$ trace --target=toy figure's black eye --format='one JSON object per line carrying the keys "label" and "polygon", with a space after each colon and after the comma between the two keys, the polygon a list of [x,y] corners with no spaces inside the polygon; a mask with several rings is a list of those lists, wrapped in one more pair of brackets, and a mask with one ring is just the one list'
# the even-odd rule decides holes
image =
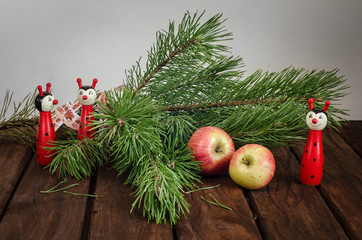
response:
{"label": "toy figure's black eye", "polygon": [[83,95],[83,91],[81,91],[80,90],[79,95]]}
{"label": "toy figure's black eye", "polygon": [[93,92],[91,91],[90,90],[89,95],[93,95]]}
{"label": "toy figure's black eye", "polygon": [[323,119],[323,115],[321,115],[320,114],[319,119]]}
{"label": "toy figure's black eye", "polygon": [[313,118],[313,114],[311,114],[313,113],[309,114],[309,118]]}
{"label": "toy figure's black eye", "polygon": [[48,101],[52,101],[52,99],[50,98],[48,98]]}

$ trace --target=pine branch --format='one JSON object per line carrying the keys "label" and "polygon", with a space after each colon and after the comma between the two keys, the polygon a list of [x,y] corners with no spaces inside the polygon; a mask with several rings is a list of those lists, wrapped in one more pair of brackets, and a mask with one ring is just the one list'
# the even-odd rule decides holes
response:
{"label": "pine branch", "polygon": [[[346,114],[343,110],[336,108],[336,102],[346,95],[343,91],[348,88],[343,77],[337,76],[338,70],[326,71],[308,71],[300,69],[287,68],[280,72],[265,73],[258,71],[245,79],[232,83],[228,83],[231,87],[224,90],[225,95],[218,95],[211,93],[203,95],[203,100],[196,96],[193,103],[167,106],[162,109],[172,114],[185,114],[191,117],[198,123],[197,126],[200,127],[208,125],[219,126],[230,134],[238,145],[249,143],[259,143],[270,147],[288,145],[288,142],[301,138],[301,133],[307,130],[304,121],[305,114],[308,109],[307,99],[313,97],[316,102],[316,106],[323,104],[325,100],[331,100],[333,104],[329,110],[331,112],[329,120],[332,126],[339,126],[342,116]],[[180,91],[179,96],[185,93]],[[340,113],[339,117],[334,113]],[[217,92],[217,88],[212,90]]]}
{"label": "pine branch", "polygon": [[57,173],[59,178],[65,178],[69,176],[73,176],[77,179],[81,179],[86,178],[91,176],[96,169],[104,165],[108,162],[107,155],[104,148],[100,145],[96,139],[90,139],[86,138],[81,140],[79,140],[73,137],[72,139],[60,140],[54,141],[53,146],[47,148],[54,152],[54,159],[47,167],[52,174]]}
{"label": "pine branch", "polygon": [[213,57],[220,56],[220,52],[226,51],[228,47],[221,45],[213,44],[217,42],[230,39],[231,33],[226,32],[221,25],[224,22],[220,20],[221,14],[216,15],[201,25],[200,20],[204,13],[199,16],[196,12],[192,17],[190,13],[187,12],[176,30],[174,22],[170,22],[168,31],[159,31],[156,35],[157,42],[148,53],[148,56],[146,64],[147,70],[142,73],[139,60],[126,75],[126,83],[136,92],[145,87],[151,80],[156,78],[158,74],[164,70],[165,66],[173,62],[178,62],[180,61],[189,62],[189,66],[192,66],[194,60],[198,59],[199,61],[206,62],[210,62]]}
{"label": "pine branch", "polygon": [[[345,96],[344,90],[348,88],[343,77],[337,76],[338,70],[326,71],[307,71],[303,69],[286,68],[280,72],[270,72],[257,71],[243,80],[242,62],[241,58],[227,57],[222,50],[215,54],[215,42],[227,39],[215,37],[210,43],[203,36],[213,34],[213,29],[226,34],[228,39],[232,34],[227,33],[223,27],[219,15],[202,25],[198,23],[192,26],[183,24],[191,16],[187,13],[178,28],[184,30],[182,31],[176,31],[173,23],[169,25],[169,30],[159,33],[156,44],[149,50],[145,73],[152,73],[152,75],[143,75],[139,64],[128,74],[127,78],[139,83],[137,90],[142,90],[142,94],[151,98],[158,104],[162,106],[162,110],[173,116],[186,115],[192,117],[196,122],[197,127],[209,125],[221,126],[230,131],[230,135],[235,136],[236,141],[240,144],[251,142],[263,143],[267,146],[282,146],[300,138],[300,134],[305,131],[304,116],[307,107],[306,100],[311,97],[318,101],[331,100],[333,104],[330,110],[340,115],[331,114],[330,122],[331,126],[338,126],[346,113],[341,109],[336,108],[336,102]],[[184,43],[173,39],[181,39],[175,35],[184,31],[192,33],[187,35],[195,37],[197,32],[201,34],[195,38],[185,38]],[[262,112],[265,111],[274,117],[268,125],[261,120],[268,116]],[[227,119],[233,119],[238,125],[231,129],[222,122],[233,122]],[[248,115],[254,116],[253,125],[248,122]],[[188,44],[191,39],[198,39],[197,44]],[[236,113],[245,117],[237,119]],[[289,116],[294,120],[289,120],[284,117]],[[280,122],[282,118],[286,122]],[[250,126],[245,128],[245,124]],[[190,27],[192,31],[186,28]]]}
{"label": "pine branch", "polygon": [[[28,145],[34,148],[37,131],[36,127],[38,120],[35,114],[35,108],[34,104],[35,92],[33,94],[29,93],[21,102],[17,103],[12,101],[13,94],[8,90],[5,95],[3,105],[0,112],[0,137],[9,139],[14,140],[19,143]],[[10,108],[11,102],[13,105],[13,112],[8,119],[6,115]]]}
{"label": "pine branch", "polygon": [[191,44],[195,44],[199,43],[198,39],[194,39],[187,42],[178,49],[174,50],[165,60],[150,73],[145,77],[144,81],[140,83],[140,84],[135,91],[134,90],[133,97],[134,97],[138,91],[144,87],[163,67],[166,66],[169,61],[170,61],[184,50],[190,46]]}
{"label": "pine branch", "polygon": [[[3,129],[9,127],[21,127],[23,122],[21,121],[25,119],[27,120],[35,118],[37,116],[36,113],[34,104],[36,92],[35,90],[32,94],[30,93],[26,95],[22,101],[18,103],[13,102],[12,101],[13,93],[10,94],[10,91],[7,91],[4,98],[4,103],[1,109],[0,114],[0,129]],[[11,101],[13,104],[13,112],[11,116],[7,119],[6,114],[9,110],[9,108],[11,104]]]}
{"label": "pine branch", "polygon": [[126,183],[138,189],[134,192],[135,198],[131,211],[136,207],[142,207],[143,213],[150,220],[154,219],[158,223],[165,222],[168,218],[171,224],[175,224],[182,214],[188,212],[188,205],[183,195],[183,188],[192,188],[199,179],[199,164],[192,160],[191,153],[186,146],[189,137],[195,129],[189,118],[180,116],[172,117],[162,114],[159,107],[149,98],[139,94],[133,95],[132,91],[124,89],[123,93],[112,91],[106,92],[107,104],[101,104],[102,113],[95,114],[96,119],[103,120],[95,122],[94,126],[97,130],[98,142],[103,146],[107,148],[114,167],[120,175],[128,171]]}

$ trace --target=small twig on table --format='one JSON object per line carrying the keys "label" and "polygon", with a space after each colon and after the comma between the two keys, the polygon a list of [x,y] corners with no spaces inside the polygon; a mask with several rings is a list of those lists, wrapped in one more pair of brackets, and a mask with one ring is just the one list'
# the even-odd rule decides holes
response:
{"label": "small twig on table", "polygon": [[210,189],[216,188],[220,186],[220,184],[217,185],[208,187],[200,188],[188,191],[185,193],[188,194],[194,192],[205,190]]}
{"label": "small twig on table", "polygon": [[74,193],[75,192],[62,191],[65,193],[78,196],[83,196],[90,197],[99,198],[104,196],[93,195],[91,194]]}
{"label": "small twig on table", "polygon": [[78,184],[80,183],[76,183],[59,189],[53,190],[54,189],[59,185],[61,184],[56,185],[54,188],[53,188],[49,190],[45,191],[41,191],[41,193],[52,193],[61,191],[72,187],[80,185]]}
{"label": "small twig on table", "polygon": [[209,194],[213,199],[215,202],[210,201],[201,196],[201,199],[204,200],[204,201],[217,206],[224,208],[228,210],[232,210],[233,209],[229,207],[222,204],[218,201],[215,199],[215,197],[210,194]]}

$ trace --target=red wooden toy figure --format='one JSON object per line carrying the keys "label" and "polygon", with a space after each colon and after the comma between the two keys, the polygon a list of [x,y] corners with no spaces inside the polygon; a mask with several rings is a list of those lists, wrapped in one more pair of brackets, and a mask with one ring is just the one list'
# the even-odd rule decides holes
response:
{"label": "red wooden toy figure", "polygon": [[54,157],[52,152],[45,148],[51,146],[51,141],[55,141],[56,139],[55,131],[53,121],[51,115],[51,111],[54,105],[58,104],[58,100],[54,99],[54,98],[50,92],[51,84],[47,83],[47,87],[45,92],[42,91],[42,86],[39,85],[38,88],[39,93],[37,95],[35,99],[35,104],[36,108],[40,111],[39,124],[38,128],[37,137],[36,152],[39,165],[48,165],[52,161]]}
{"label": "red wooden toy figure", "polygon": [[330,101],[326,101],[323,109],[313,107],[313,98],[308,100],[310,110],[306,117],[306,123],[310,129],[308,138],[306,146],[304,150],[301,163],[300,174],[300,179],[303,184],[315,186],[320,184],[322,178],[323,170],[324,159],[322,141],[322,131],[326,126],[328,121],[328,117],[326,112],[330,104]]}
{"label": "red wooden toy figure", "polygon": [[95,89],[94,89],[98,81],[97,79],[93,79],[93,81],[92,86],[84,86],[82,85],[82,81],[79,77],[77,80],[79,87],[78,93],[77,96],[78,100],[82,105],[81,113],[80,124],[78,132],[78,139],[91,138],[93,138],[93,131],[89,128],[90,124],[94,121],[94,118],[92,114],[93,112],[93,105],[96,101],[97,94],[96,93]]}

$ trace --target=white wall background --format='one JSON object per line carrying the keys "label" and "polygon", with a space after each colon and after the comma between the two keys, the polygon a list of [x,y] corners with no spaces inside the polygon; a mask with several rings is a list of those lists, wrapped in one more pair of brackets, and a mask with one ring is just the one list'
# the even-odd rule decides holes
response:
{"label": "white wall background", "polygon": [[258,69],[277,71],[289,66],[302,67],[309,69],[340,69],[339,75],[344,75],[348,82],[351,94],[341,102],[342,107],[350,110],[348,119],[362,120],[361,98],[362,88],[362,0],[302,0],[298,1],[284,0],[185,0],[181,1],[99,0],[0,0],[0,79],[1,83],[0,96],[0,108],[7,88],[14,92],[14,101],[21,101],[25,95],[32,91],[40,84],[44,85],[48,82],[53,83],[53,94],[58,99],[60,104],[76,99],[77,84],[76,79],[81,76],[84,84],[90,84],[93,78],[100,79],[96,89],[105,90],[110,89],[121,84],[124,77],[124,71],[130,68],[140,56],[145,57],[148,50],[155,39],[155,31],[168,27],[168,20],[180,21],[187,10],[191,12],[206,10],[205,20],[217,13],[222,13],[227,20],[226,25],[227,29],[234,33],[234,40],[227,43],[232,49],[234,55],[244,57],[246,76]]}

